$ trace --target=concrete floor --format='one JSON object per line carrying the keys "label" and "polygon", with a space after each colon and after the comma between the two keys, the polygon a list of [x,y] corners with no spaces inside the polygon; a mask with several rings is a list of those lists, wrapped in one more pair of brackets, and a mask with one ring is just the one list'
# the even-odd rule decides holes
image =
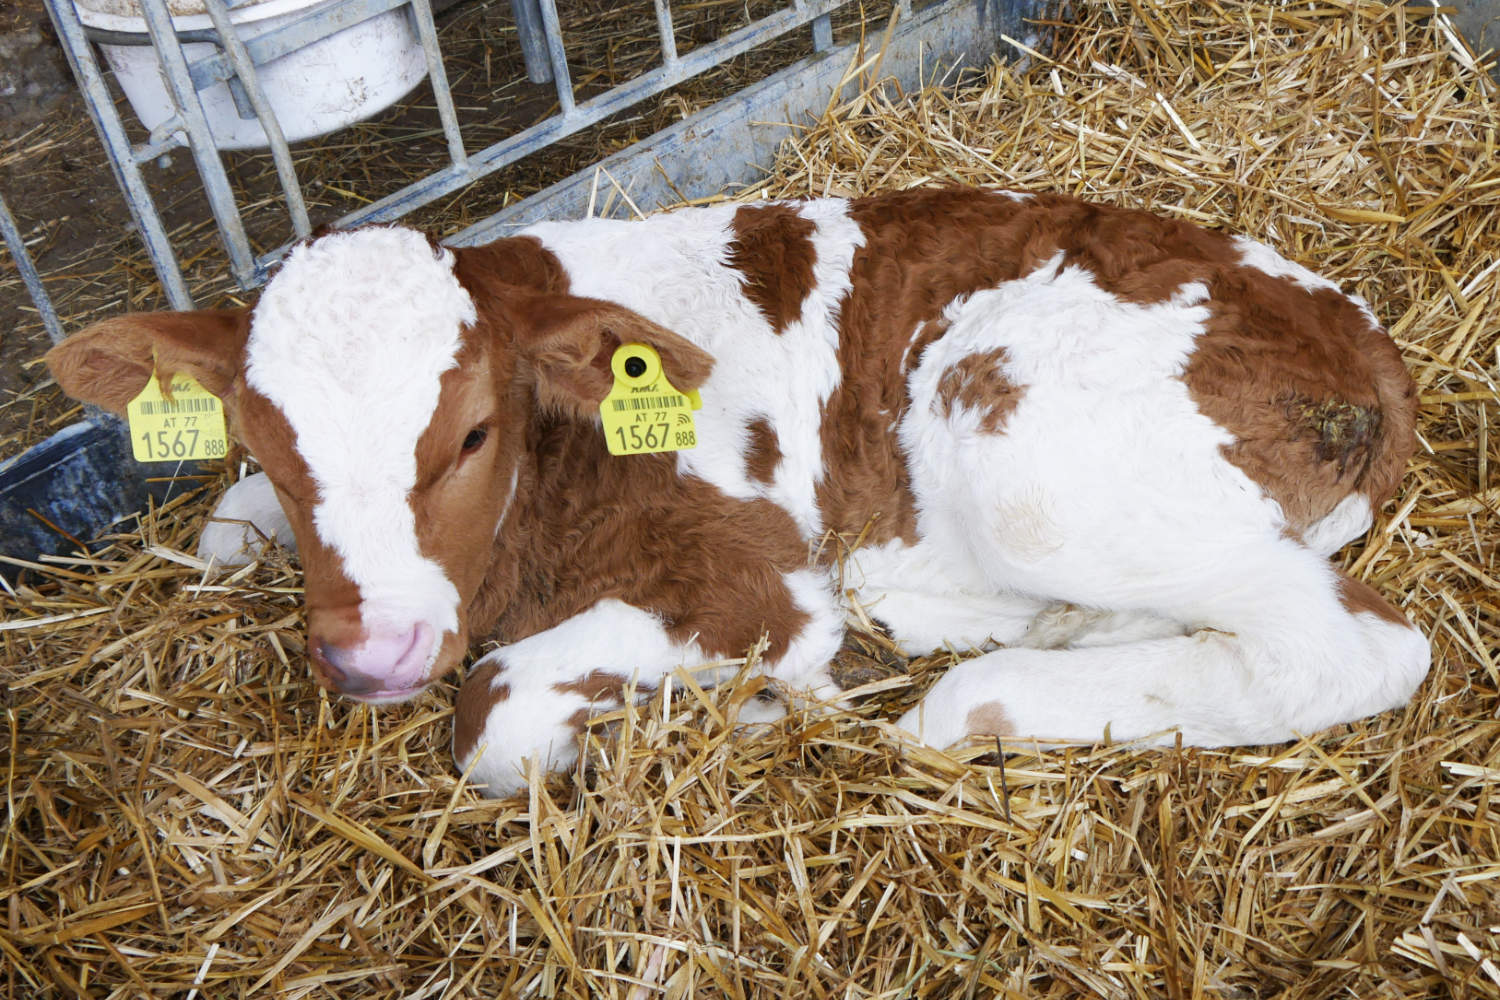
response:
{"label": "concrete floor", "polygon": [[[1451,18],[1476,54],[1483,59],[1488,51],[1491,60],[1496,56],[1495,50],[1500,49],[1500,0],[1447,0],[1441,5],[1455,9]],[[1491,66],[1491,73],[1500,81],[1500,64]]]}

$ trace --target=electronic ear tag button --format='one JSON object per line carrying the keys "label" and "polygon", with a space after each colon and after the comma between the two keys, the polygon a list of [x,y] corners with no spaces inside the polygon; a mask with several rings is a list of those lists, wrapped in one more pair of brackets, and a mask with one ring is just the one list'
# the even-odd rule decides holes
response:
{"label": "electronic ear tag button", "polygon": [[609,453],[613,455],[643,454],[690,449],[696,447],[696,433],[692,411],[703,407],[697,391],[686,394],[678,392],[664,375],[658,353],[646,344],[632,343],[620,346],[612,356],[613,387],[599,407]]}
{"label": "electronic ear tag button", "polygon": [[166,397],[154,372],[143,389],[127,406],[127,417],[134,458],[140,462],[174,462],[221,458],[226,454],[228,445],[222,402],[187,374],[175,374],[171,380],[171,399]]}

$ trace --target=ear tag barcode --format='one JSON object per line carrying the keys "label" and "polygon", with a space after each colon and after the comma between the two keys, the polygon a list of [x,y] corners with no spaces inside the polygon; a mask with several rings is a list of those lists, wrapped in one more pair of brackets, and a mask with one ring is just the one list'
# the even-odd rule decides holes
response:
{"label": "ear tag barcode", "polygon": [[694,448],[697,443],[692,411],[703,407],[696,389],[684,395],[674,388],[663,372],[659,356],[654,349],[644,344],[624,344],[614,352],[611,363],[614,379],[613,387],[599,407],[609,453],[615,456],[674,451]]}
{"label": "ear tag barcode", "polygon": [[134,458],[140,462],[171,462],[221,458],[227,453],[227,438],[222,402],[186,374],[175,374],[171,381],[171,400],[165,397],[154,372],[143,390],[126,407]]}

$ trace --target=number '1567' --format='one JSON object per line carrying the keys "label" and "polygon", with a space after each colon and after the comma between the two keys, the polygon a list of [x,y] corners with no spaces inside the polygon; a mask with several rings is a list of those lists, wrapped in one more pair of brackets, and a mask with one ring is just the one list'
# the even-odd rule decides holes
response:
{"label": "number '1567'", "polygon": [[669,425],[665,423],[654,423],[645,425],[635,424],[614,429],[623,449],[638,450],[645,448],[655,449],[664,446],[668,440]]}
{"label": "number '1567'", "polygon": [[[145,432],[138,436],[141,441],[150,460],[184,459],[194,454],[197,447],[200,430],[189,428],[175,431],[164,429]],[[223,440],[213,439],[204,442],[204,453],[210,457],[217,457],[223,454],[225,446]]]}

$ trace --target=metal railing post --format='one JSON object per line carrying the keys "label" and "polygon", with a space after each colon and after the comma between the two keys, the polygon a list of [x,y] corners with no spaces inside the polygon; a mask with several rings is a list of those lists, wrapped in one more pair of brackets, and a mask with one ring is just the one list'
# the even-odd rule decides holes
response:
{"label": "metal railing post", "polygon": [[141,10],[163,71],[163,79],[178,115],[178,126],[184,131],[230,261],[232,273],[243,288],[252,288],[264,279],[251,250],[227,174],[190,75],[181,44],[177,38],[164,0],[140,0]]}
{"label": "metal railing post", "polygon": [[6,244],[52,343],[59,343],[65,338],[64,330],[26,247],[20,231],[3,198],[0,194],[0,235]]}
{"label": "metal railing post", "polygon": [[455,168],[465,168],[468,160],[464,147],[440,49],[429,0],[410,0],[428,69],[429,80],[447,143],[451,162]]}
{"label": "metal railing post", "polygon": [[87,109],[104,146],[117,183],[125,194],[127,205],[171,307],[181,310],[192,309],[194,305],[153,197],[144,180],[112,98],[105,83],[93,50],[71,0],[45,0],[45,4],[81,91]]}
{"label": "metal railing post", "polygon": [[654,0],[664,66],[671,72],[677,72],[679,59],[675,41],[675,35],[672,14],[668,0]]}
{"label": "metal railing post", "polygon": [[207,12],[212,20],[224,50],[235,70],[237,78],[267,138],[279,182],[285,195],[294,230],[299,239],[311,235],[311,226],[289,148],[276,115],[259,83],[257,71],[234,26],[224,0],[203,0]]}
{"label": "metal railing post", "polygon": [[554,0],[539,0],[539,6],[544,28],[561,115],[566,117],[572,114],[575,106],[575,101],[563,43],[561,30]]}
{"label": "metal railing post", "polygon": [[537,0],[510,0],[528,79],[533,84],[549,83],[553,77],[546,44],[542,31],[541,15]]}

